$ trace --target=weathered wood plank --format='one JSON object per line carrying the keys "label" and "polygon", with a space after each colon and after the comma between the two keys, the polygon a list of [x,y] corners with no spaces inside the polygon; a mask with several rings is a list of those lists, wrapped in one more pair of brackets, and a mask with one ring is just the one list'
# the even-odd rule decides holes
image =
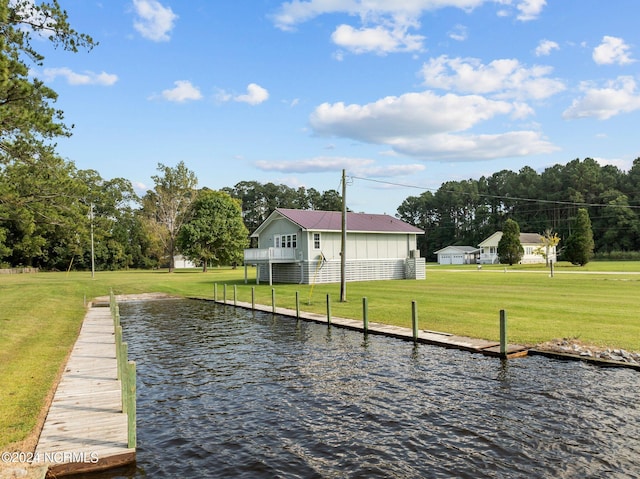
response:
{"label": "weathered wood plank", "polygon": [[35,451],[36,461],[49,465],[49,475],[55,477],[82,472],[98,471],[127,464],[135,461],[135,449],[127,448],[128,434],[127,416],[122,411],[121,383],[117,378],[117,367],[114,328],[109,308],[93,308],[88,310],[78,338],[66,366],[52,402]]}

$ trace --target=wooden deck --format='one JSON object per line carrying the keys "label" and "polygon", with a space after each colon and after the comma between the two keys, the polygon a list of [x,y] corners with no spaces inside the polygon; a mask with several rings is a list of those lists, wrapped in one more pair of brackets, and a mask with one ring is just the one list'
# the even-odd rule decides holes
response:
{"label": "wooden deck", "polygon": [[[428,344],[478,353],[488,356],[501,357],[500,346],[499,342],[453,335],[446,333],[424,330],[418,330],[417,343]],[[389,325],[381,323],[368,322],[368,333],[389,336],[404,340],[413,341],[413,332],[411,328]],[[364,332],[363,321],[352,319],[336,317],[331,317],[331,325]],[[291,309],[276,307],[274,312],[272,306],[255,304],[254,309],[258,311],[273,312],[277,314],[296,318],[296,311]],[[510,359],[522,357],[527,355],[528,349],[522,345],[507,344],[506,358]],[[300,311],[299,319],[328,324],[328,319],[325,315]],[[214,300],[218,303],[235,306],[247,309],[252,309],[252,303],[229,300],[224,301]]]}
{"label": "wooden deck", "polygon": [[122,412],[122,395],[121,384],[117,377],[117,369],[114,324],[109,307],[93,307],[88,310],[79,335],[62,376],[46,418],[35,452],[35,462],[49,465],[48,476],[57,477],[70,474],[102,470],[132,463],[135,459],[135,448],[128,448],[128,434],[127,415]]}

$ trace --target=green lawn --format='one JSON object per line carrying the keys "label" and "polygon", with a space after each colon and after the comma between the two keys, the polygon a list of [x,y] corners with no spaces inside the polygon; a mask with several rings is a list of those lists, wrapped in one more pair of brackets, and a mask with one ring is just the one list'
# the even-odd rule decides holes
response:
{"label": "green lawn", "polygon": [[626,262],[593,263],[582,268],[561,264],[556,266],[553,279],[545,268],[528,266],[508,267],[506,273],[504,266],[484,266],[479,272],[475,266],[448,267],[428,265],[426,280],[386,281],[347,284],[347,303],[339,303],[340,284],[322,285],[244,285],[243,269],[213,269],[205,274],[198,271],[179,271],[170,275],[165,271],[98,272],[93,280],[90,273],[43,273],[27,275],[0,275],[0,425],[0,450],[25,447],[24,439],[32,438],[45,400],[73,344],[84,316],[86,299],[107,295],[112,288],[116,294],[159,292],[192,297],[213,298],[214,283],[218,283],[218,299],[222,298],[223,285],[227,284],[227,299],[232,300],[234,284],[237,289],[238,300],[249,302],[254,287],[257,303],[271,305],[271,289],[275,289],[277,306],[295,309],[295,293],[299,293],[301,310],[326,313],[326,296],[330,295],[332,315],[360,319],[362,315],[362,297],[368,297],[369,321],[411,326],[411,301],[417,301],[420,328],[495,340],[499,338],[499,310],[505,309],[509,317],[509,342],[531,345],[556,338],[577,338],[585,343],[640,351],[640,311],[637,305],[640,287],[640,272],[640,263]]}

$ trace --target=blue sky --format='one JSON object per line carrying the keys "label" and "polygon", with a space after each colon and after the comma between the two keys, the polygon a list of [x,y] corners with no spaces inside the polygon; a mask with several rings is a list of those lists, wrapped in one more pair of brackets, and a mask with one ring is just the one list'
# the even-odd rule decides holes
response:
{"label": "blue sky", "polygon": [[539,171],[555,164],[588,157],[627,170],[640,154],[637,127],[640,122],[640,37],[637,26],[639,0],[303,0],[284,1],[266,0],[60,0],[76,30],[90,34],[99,44],[93,51],[74,54],[41,46],[46,65],[33,72],[60,94],[56,106],[64,111],[66,122],[75,125],[73,137],[58,141],[58,152],[81,169],[95,168],[104,178],[125,177],[142,193],[151,187],[158,162],[172,167],[181,160],[198,175],[199,186],[217,189],[248,180],[339,191],[342,168],[353,178],[348,184],[347,204],[354,211],[394,214],[405,197],[436,189],[445,181],[479,178],[504,169],[516,171],[527,165]]}

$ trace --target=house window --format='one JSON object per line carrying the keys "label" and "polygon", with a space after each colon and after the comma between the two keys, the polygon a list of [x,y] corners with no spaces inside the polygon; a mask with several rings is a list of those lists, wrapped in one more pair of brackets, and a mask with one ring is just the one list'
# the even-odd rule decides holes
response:
{"label": "house window", "polygon": [[283,235],[282,234],[281,241],[282,248],[296,248],[297,246],[297,237],[296,233],[291,235]]}
{"label": "house window", "polygon": [[320,240],[320,233],[314,233],[313,236],[314,245],[314,249],[320,249],[321,245]]}
{"label": "house window", "polygon": [[275,236],[275,242],[274,247],[276,248],[280,248],[280,238],[279,236]]}

